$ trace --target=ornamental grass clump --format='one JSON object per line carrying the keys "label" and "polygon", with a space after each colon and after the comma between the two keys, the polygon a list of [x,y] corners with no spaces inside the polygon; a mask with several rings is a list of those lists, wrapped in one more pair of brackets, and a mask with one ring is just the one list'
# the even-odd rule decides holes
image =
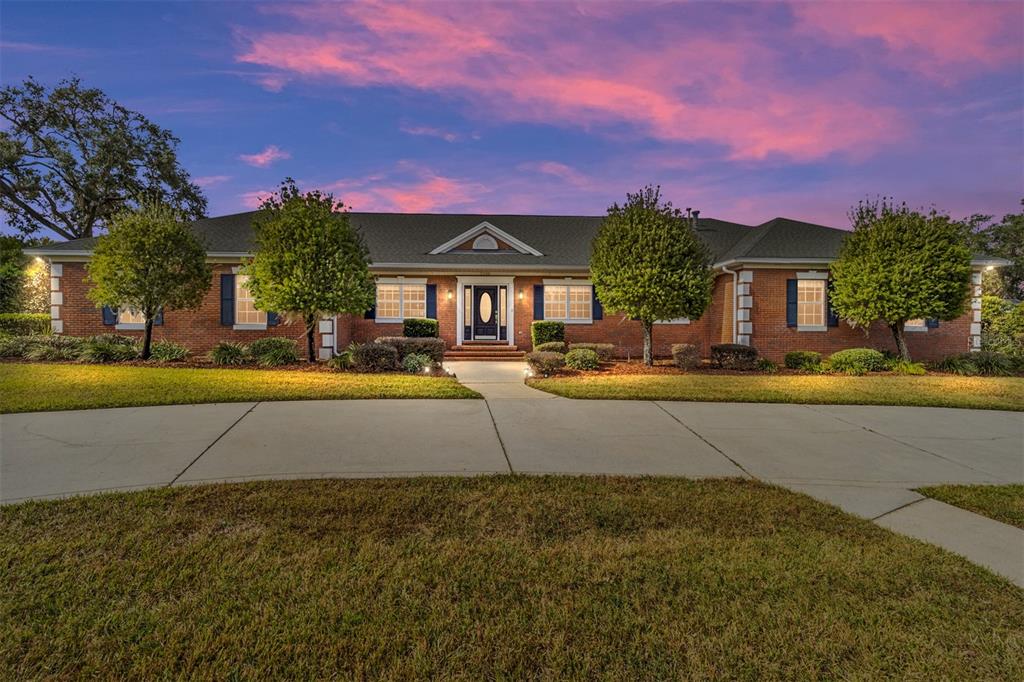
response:
{"label": "ornamental grass clump", "polygon": [[419,353],[410,353],[402,359],[401,364],[403,371],[414,374],[421,373],[426,369],[432,367],[434,363],[431,358],[427,355]]}
{"label": "ornamental grass clump", "polygon": [[152,344],[150,359],[157,362],[182,362],[188,359],[190,352],[189,348],[181,344],[166,339],[157,341]]}
{"label": "ornamental grass clump", "polygon": [[135,360],[139,357],[140,348],[133,339],[129,339],[129,343],[125,343],[121,339],[129,337],[117,337],[117,335],[99,335],[85,341],[78,356],[79,361],[86,363],[95,363],[99,364]]}
{"label": "ornamental grass clump", "polygon": [[229,341],[221,341],[212,348],[208,354],[208,358],[213,364],[231,366],[237,366],[246,364],[249,360],[249,353],[247,348],[243,344]]}
{"label": "ornamental grass clump", "polygon": [[35,361],[62,361],[79,359],[86,341],[85,339],[60,335],[52,336],[36,336],[34,342],[27,345],[21,357]]}
{"label": "ornamental grass clump", "polygon": [[248,356],[261,366],[280,366],[299,362],[299,357],[296,345],[292,339],[277,337],[265,337],[251,342],[247,347]]}

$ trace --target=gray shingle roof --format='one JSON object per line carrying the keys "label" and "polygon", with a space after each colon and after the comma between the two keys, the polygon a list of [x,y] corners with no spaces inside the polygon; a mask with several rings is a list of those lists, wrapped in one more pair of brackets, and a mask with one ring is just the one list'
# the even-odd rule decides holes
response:
{"label": "gray shingle roof", "polygon": [[[487,266],[514,265],[577,268],[585,268],[589,260],[591,242],[600,226],[604,216],[558,216],[536,215],[359,213],[349,213],[351,222],[363,232],[374,263],[458,264]],[[698,225],[698,235],[707,242],[716,262],[754,258],[788,259],[834,258],[847,231],[778,217],[757,227],[702,217]],[[247,212],[197,221],[192,227],[211,253],[242,254],[251,252],[253,245],[252,220],[256,212]],[[465,253],[429,255],[431,250],[486,221],[540,251],[544,256],[515,253]],[[45,247],[45,253],[57,255],[62,252],[91,251],[95,238],[69,241]]]}

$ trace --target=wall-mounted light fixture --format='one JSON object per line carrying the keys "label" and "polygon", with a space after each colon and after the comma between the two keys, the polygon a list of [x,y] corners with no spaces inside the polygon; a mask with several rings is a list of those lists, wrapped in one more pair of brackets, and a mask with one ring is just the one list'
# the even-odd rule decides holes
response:
{"label": "wall-mounted light fixture", "polygon": [[447,294],[446,296],[448,301],[452,300],[453,296],[453,293],[451,289],[447,290]]}
{"label": "wall-mounted light fixture", "polygon": [[524,290],[522,289],[520,289],[518,295],[519,300],[522,301],[524,298]]}
{"label": "wall-mounted light fixture", "polygon": [[988,271],[990,271],[994,270],[994,266],[992,265],[990,265],[986,267],[987,272]]}

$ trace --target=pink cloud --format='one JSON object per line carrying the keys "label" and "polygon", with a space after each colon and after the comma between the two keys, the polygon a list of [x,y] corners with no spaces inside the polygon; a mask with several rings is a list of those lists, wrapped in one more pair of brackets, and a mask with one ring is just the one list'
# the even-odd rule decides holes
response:
{"label": "pink cloud", "polygon": [[910,3],[822,2],[794,4],[792,9],[801,27],[809,33],[824,34],[834,44],[859,48],[864,54],[875,55],[880,42],[889,62],[941,82],[950,83],[973,74],[1009,65],[1020,64],[1024,55],[1024,45],[1021,40],[1021,27],[1024,23],[1024,5],[1018,2],[937,2]]}
{"label": "pink cloud", "polygon": [[486,190],[480,183],[440,175],[430,170],[406,163],[400,163],[395,175],[375,174],[360,178],[339,180],[324,187],[354,211],[370,211],[420,213],[448,211],[474,204]]}
{"label": "pink cloud", "polygon": [[247,155],[243,154],[238,157],[242,161],[253,166],[262,168],[267,167],[277,161],[291,158],[291,153],[281,149],[275,145],[269,145],[262,151],[258,153]]}
{"label": "pink cloud", "polygon": [[193,182],[203,188],[215,186],[221,184],[230,180],[232,176],[224,175],[213,175],[209,176],[201,176],[193,178]]}
{"label": "pink cloud", "polygon": [[543,174],[560,178],[569,184],[579,188],[584,188],[591,185],[591,179],[582,173],[568,165],[554,161],[541,161],[539,162],[522,164],[518,167],[523,170],[534,171]]}
{"label": "pink cloud", "polygon": [[[733,159],[762,159],[774,153],[805,161],[840,152],[859,156],[904,134],[904,122],[898,112],[878,102],[864,103],[859,92],[867,84],[839,75],[822,84],[786,77],[773,43],[785,37],[761,38],[759,33],[722,26],[715,35],[690,32],[683,41],[678,32],[653,29],[644,41],[621,40],[618,24],[635,9],[628,5],[606,5],[594,12],[560,4],[474,5],[435,3],[371,3],[276,6],[263,10],[286,16],[302,30],[238,31],[243,46],[236,60],[273,69],[289,76],[329,80],[353,87],[392,86],[434,91],[466,98],[481,117],[587,127],[629,124],[642,134],[666,141],[708,141],[726,146]],[[682,26],[701,6],[677,6]],[[566,39],[566,24],[587,40]]]}
{"label": "pink cloud", "polygon": [[258,209],[266,199],[273,195],[273,192],[268,190],[256,190],[242,193],[240,197],[242,204],[245,208],[252,210]]}
{"label": "pink cloud", "polygon": [[400,130],[410,135],[436,137],[444,140],[450,143],[457,141],[459,136],[455,133],[432,127],[424,126],[408,126],[402,125]]}

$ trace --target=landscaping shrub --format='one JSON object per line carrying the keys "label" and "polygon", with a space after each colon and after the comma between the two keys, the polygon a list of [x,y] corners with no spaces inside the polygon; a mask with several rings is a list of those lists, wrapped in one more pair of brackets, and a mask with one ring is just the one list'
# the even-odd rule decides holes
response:
{"label": "landscaping shrub", "polygon": [[764,373],[772,374],[778,372],[778,364],[767,358],[760,358],[757,362],[757,370]]}
{"label": "landscaping shrub", "polygon": [[975,376],[979,374],[979,370],[970,357],[972,353],[963,353],[949,356],[934,364],[934,368],[938,371],[945,372],[962,376]]}
{"label": "landscaping shrub", "polygon": [[672,356],[674,364],[681,369],[686,370],[691,370],[701,366],[701,358],[699,349],[695,345],[683,343],[681,344],[673,344],[671,347]]}
{"label": "landscaping shrub", "polygon": [[90,363],[107,363],[134,360],[138,358],[139,348],[131,338],[131,343],[124,343],[120,339],[129,337],[117,337],[117,335],[100,335],[86,340],[83,344],[78,358],[81,362]]}
{"label": "landscaping shrub", "polygon": [[578,349],[588,349],[594,351],[598,356],[601,362],[609,361],[612,357],[615,348],[613,344],[605,343],[571,343],[568,347],[570,351]]}
{"label": "landscaping shrub", "polygon": [[547,352],[556,352],[564,354],[567,350],[566,344],[562,341],[553,341],[540,344],[534,347],[534,351]]}
{"label": "landscaping shrub", "polygon": [[793,351],[786,353],[784,360],[785,367],[790,369],[807,370],[812,370],[818,367],[821,363],[821,354],[814,351]]}
{"label": "landscaping shrub", "polygon": [[77,360],[82,352],[86,340],[81,338],[58,335],[43,336],[27,337],[35,340],[27,346],[23,355],[26,359],[37,361]]}
{"label": "landscaping shrub", "polygon": [[982,350],[974,353],[969,353],[971,361],[977,367],[979,375],[988,376],[1007,376],[1013,374],[1015,369],[1015,364],[1011,358],[1007,355],[1002,353]]}
{"label": "landscaping shrub", "polygon": [[533,372],[542,376],[547,376],[561,369],[565,364],[565,355],[557,352],[537,351],[533,351],[525,356],[526,361]]}
{"label": "landscaping shrub", "polygon": [[352,351],[346,350],[330,358],[327,362],[328,367],[335,370],[349,370],[352,366]]}
{"label": "landscaping shrub", "polygon": [[564,355],[564,362],[567,367],[577,370],[594,370],[599,368],[600,364],[600,359],[597,352],[588,348],[574,348]]}
{"label": "landscaping shrub", "polygon": [[756,369],[758,354],[756,348],[740,344],[716,344],[711,346],[711,361],[714,366],[725,369],[748,370]]}
{"label": "landscaping shrub", "polygon": [[443,339],[432,337],[379,337],[374,342],[389,345],[396,349],[400,361],[408,355],[414,353],[428,356],[433,362],[438,363],[443,362],[445,343]]}
{"label": "landscaping shrub", "polygon": [[900,375],[922,375],[926,374],[926,370],[924,364],[919,362],[911,362],[900,359],[892,361],[889,365],[889,370]]}
{"label": "landscaping shrub", "polygon": [[168,340],[159,340],[154,342],[151,347],[151,355],[150,359],[157,362],[178,362],[185,361],[190,353],[190,350],[184,345]]}
{"label": "landscaping shrub", "polygon": [[242,365],[247,363],[249,359],[249,353],[247,347],[240,343],[227,341],[222,341],[215,345],[208,354],[208,358],[213,364],[222,365]]}
{"label": "landscaping shrub", "polygon": [[886,358],[880,351],[867,348],[854,348],[839,351],[831,355],[828,360],[828,370],[835,372],[840,372],[852,375],[862,375],[870,372],[886,370]]}
{"label": "landscaping shrub", "polygon": [[23,336],[18,336],[4,337],[0,338],[0,357],[9,358],[23,358],[26,354],[38,341],[40,337],[36,336]]}
{"label": "landscaping shrub", "polygon": [[419,353],[410,353],[402,359],[401,364],[403,370],[409,373],[421,373],[425,368],[429,368],[434,364],[431,358],[427,355]]}
{"label": "landscaping shrub", "polygon": [[531,325],[531,340],[535,351],[539,345],[554,341],[565,341],[565,323],[560,321],[540,320],[534,321]]}
{"label": "landscaping shrub", "polygon": [[278,366],[297,363],[299,360],[299,356],[295,341],[291,339],[278,337],[264,337],[254,341],[247,346],[248,356],[262,366]]}
{"label": "landscaping shrub", "polygon": [[16,336],[49,334],[51,330],[49,313],[0,313],[0,334],[8,334]]}
{"label": "landscaping shrub", "polygon": [[129,336],[110,333],[105,334],[101,334],[89,337],[89,340],[101,343],[105,343],[128,346],[133,346],[137,345],[137,340],[134,338]]}
{"label": "landscaping shrub", "polygon": [[361,372],[379,372],[392,371],[398,367],[398,353],[395,347],[389,344],[375,342],[356,345],[352,351],[352,365],[355,370]]}
{"label": "landscaping shrub", "polygon": [[439,331],[438,321],[433,319],[421,318],[408,318],[403,321],[403,336],[417,338],[438,337]]}

